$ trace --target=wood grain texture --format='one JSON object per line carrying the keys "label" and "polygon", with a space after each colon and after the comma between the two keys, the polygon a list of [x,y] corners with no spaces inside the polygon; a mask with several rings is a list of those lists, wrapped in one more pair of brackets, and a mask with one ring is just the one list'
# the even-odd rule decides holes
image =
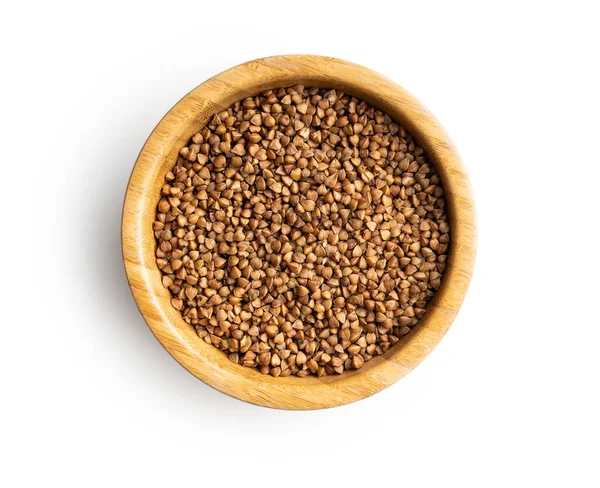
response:
{"label": "wood grain texture", "polygon": [[[316,56],[295,55],[270,57],[249,62],[230,69],[199,85],[174,106],[159,123],[146,142],[135,164],[125,197],[122,225],[122,247],[127,276],[137,305],[153,333],[174,358],[190,372],[209,385],[229,395],[258,405],[286,409],[316,409],[342,405],[370,396],[397,381],[419,364],[439,342],[451,325],[466,294],[474,265],[476,249],[476,218],[469,180],[457,151],[441,125],[421,103],[394,82],[366,68],[338,59]],[[231,362],[223,352],[199,339],[194,330],[171,305],[169,292],[161,285],[161,275],[154,258],[156,246],[152,226],[164,176],[175,164],[179,150],[206,122],[214,113],[225,109],[234,102],[272,88],[298,84],[342,90],[366,101],[388,113],[413,134],[439,172],[445,188],[451,233],[448,263],[440,288],[429,305],[427,313],[413,330],[383,355],[373,358],[359,370],[322,378],[272,377]]]}

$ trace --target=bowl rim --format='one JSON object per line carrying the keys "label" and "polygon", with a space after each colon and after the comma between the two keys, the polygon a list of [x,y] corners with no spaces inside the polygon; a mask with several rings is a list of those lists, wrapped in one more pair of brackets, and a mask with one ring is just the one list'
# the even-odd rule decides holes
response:
{"label": "bowl rim", "polygon": [[[366,398],[394,383],[418,365],[440,341],[452,323],[465,297],[474,267],[476,248],[476,213],[469,180],[457,150],[439,122],[417,99],[391,80],[367,68],[337,58],[309,55],[285,55],[258,59],[235,66],[209,79],[192,90],[171,108],[148,137],[135,163],[126,191],[122,219],[122,252],[127,278],[137,305],[148,326],[165,349],[186,369],[207,384],[228,395],[257,405],[285,409],[313,409],[334,407]],[[170,304],[170,293],[162,287],[161,276],[154,257],[156,245],[151,227],[164,175],[175,163],[178,151],[213,114],[223,110],[236,101],[272,88],[299,84],[339,89],[358,97],[387,112],[410,132],[423,148],[441,176],[451,228],[449,255],[441,286],[429,304],[425,315],[414,329],[383,355],[374,357],[359,370],[322,378],[272,377],[229,361],[226,354],[201,340]]]}

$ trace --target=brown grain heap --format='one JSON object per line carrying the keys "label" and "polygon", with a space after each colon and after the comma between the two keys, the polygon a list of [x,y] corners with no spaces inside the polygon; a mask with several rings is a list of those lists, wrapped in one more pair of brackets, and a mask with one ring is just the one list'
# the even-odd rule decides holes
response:
{"label": "brown grain heap", "polygon": [[388,115],[340,91],[296,86],[249,97],[216,115],[181,151],[174,170],[166,175],[154,228],[157,244],[156,255],[164,286],[172,292],[172,304],[203,340],[226,352],[232,361],[274,376],[341,374],[344,370],[358,369],[375,355],[383,354],[418,322],[441,280],[446,263],[449,229],[441,180],[411,136]]}

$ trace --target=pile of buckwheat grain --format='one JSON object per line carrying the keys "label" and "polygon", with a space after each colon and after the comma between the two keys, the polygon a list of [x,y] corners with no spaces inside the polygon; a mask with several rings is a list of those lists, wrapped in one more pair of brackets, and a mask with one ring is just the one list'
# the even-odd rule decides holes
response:
{"label": "pile of buckwheat grain", "polygon": [[231,361],[276,376],[330,375],[361,368],[366,361],[385,352],[414,326],[424,314],[427,303],[439,287],[446,263],[449,229],[441,180],[411,136],[388,115],[340,91],[299,86],[272,90],[247,98],[215,116],[182,150],[174,169],[166,175],[154,228],[157,241],[156,261],[163,275],[162,280],[173,296],[171,302],[204,341],[224,351]]}

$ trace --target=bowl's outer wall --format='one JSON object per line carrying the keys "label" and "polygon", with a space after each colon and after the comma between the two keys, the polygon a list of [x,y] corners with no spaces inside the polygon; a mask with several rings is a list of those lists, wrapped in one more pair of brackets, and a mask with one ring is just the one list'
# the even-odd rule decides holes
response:
{"label": "bowl's outer wall", "polygon": [[[476,250],[476,216],[469,180],[457,150],[440,124],[422,104],[394,82],[368,69],[339,59],[317,56],[292,55],[259,59],[232,68],[199,85],[174,106],[159,123],[146,142],[135,164],[127,190],[123,211],[122,242],[126,273],[136,302],[146,322],[162,344],[179,363],[204,382],[229,395],[258,405],[286,409],[312,409],[338,406],[370,396],[401,378],[422,361],[441,339],[452,323],[465,296],[473,270]],[[214,115],[239,100],[272,88],[290,86],[298,83],[341,90],[364,100],[385,111],[412,133],[440,174],[444,186],[451,229],[449,258],[442,285],[428,306],[428,311],[415,328],[384,355],[373,358],[359,370],[322,378],[272,377],[230,362],[224,353],[201,340],[170,303],[170,294],[162,285],[154,254],[156,247],[152,226],[165,174],[175,165],[179,149]]]}

